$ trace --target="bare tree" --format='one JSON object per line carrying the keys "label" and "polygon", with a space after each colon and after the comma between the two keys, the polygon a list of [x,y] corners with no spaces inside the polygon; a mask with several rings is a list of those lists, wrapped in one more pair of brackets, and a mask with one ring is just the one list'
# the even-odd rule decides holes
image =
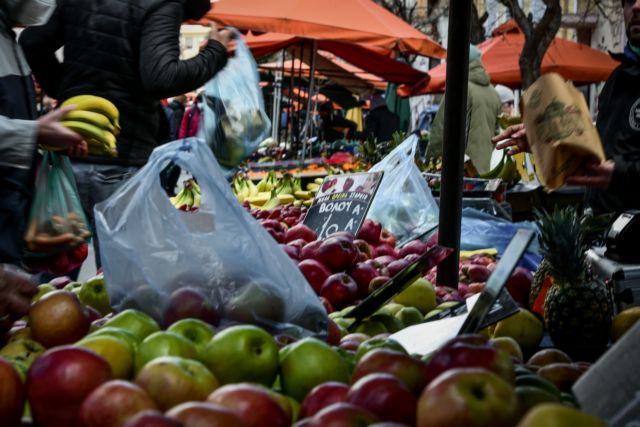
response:
{"label": "bare tree", "polygon": [[562,11],[559,0],[543,0],[546,7],[543,15],[539,22],[534,22],[531,14],[526,15],[519,4],[518,0],[498,0],[508,8],[510,14],[514,19],[524,34],[525,42],[519,60],[522,88],[525,89],[531,85],[540,75],[540,71],[543,58],[547,50],[561,25]]}

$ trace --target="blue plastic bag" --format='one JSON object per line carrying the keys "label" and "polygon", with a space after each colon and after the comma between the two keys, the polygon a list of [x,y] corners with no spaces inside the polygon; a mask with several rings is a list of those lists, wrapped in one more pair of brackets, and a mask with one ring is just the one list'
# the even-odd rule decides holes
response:
{"label": "blue plastic bag", "polygon": [[[295,264],[261,225],[238,203],[211,152],[202,139],[190,138],[173,142],[156,148],[145,166],[108,199],[95,207],[95,215],[105,279],[115,309],[138,308],[162,323],[167,302],[174,291],[186,287],[197,288],[222,317],[222,324],[249,323],[261,326],[275,333],[284,333],[295,336],[326,335],[327,313],[313,290]],[[200,185],[201,204],[198,212],[183,212],[173,206],[160,184],[159,173],[170,160],[190,172]]]}
{"label": "blue plastic bag", "polygon": [[237,166],[257,149],[259,145],[270,133],[271,123],[264,110],[264,103],[261,89],[259,85],[260,80],[255,61],[249,49],[236,32],[235,43],[235,56],[229,59],[226,66],[209,81],[205,84],[204,93],[204,108],[199,136],[204,139],[211,149],[220,165],[227,171]]}

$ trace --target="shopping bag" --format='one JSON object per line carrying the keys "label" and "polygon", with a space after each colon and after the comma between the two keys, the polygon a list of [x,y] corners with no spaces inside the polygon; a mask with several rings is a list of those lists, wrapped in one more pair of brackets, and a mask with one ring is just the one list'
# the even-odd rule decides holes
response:
{"label": "shopping bag", "polygon": [[[204,141],[196,137],[172,142],[155,149],[146,165],[107,200],[94,208],[105,280],[115,309],[137,308],[144,311],[165,326],[172,307],[181,302],[174,299],[186,289],[202,296],[207,306],[212,307],[221,319],[221,324],[248,323],[259,325],[274,333],[283,333],[295,336],[325,335],[327,325],[327,315],[321,303],[295,264],[268,233],[236,200],[218,164]],[[197,212],[187,212],[175,209],[160,184],[159,173],[171,161],[190,173],[200,186],[200,207]]]}
{"label": "shopping bag", "polygon": [[202,118],[203,122],[199,136],[204,138],[213,151],[219,164],[225,168],[230,169],[238,165],[247,157],[256,150],[261,142],[269,135],[271,123],[264,110],[264,103],[261,89],[259,84],[260,80],[255,61],[248,48],[236,32],[235,43],[235,56],[229,59],[226,66],[205,84],[204,93],[205,104]]}
{"label": "shopping bag", "polygon": [[415,156],[419,137],[411,135],[383,159],[371,168],[369,172],[383,171],[384,174],[367,216],[372,219],[379,222],[387,229],[397,236],[400,242],[411,236],[418,236],[437,226],[439,217],[439,209],[428,185],[415,163]]}
{"label": "shopping bag", "polygon": [[76,185],[69,157],[45,150],[37,174],[34,196],[30,211],[27,228],[24,238],[25,248],[25,263],[32,271],[49,272],[53,274],[64,274],[80,266],[88,254],[87,244],[91,236],[85,215],[80,202]]}
{"label": "shopping bag", "polygon": [[597,131],[593,123],[584,96],[572,84],[568,83],[557,73],[550,73],[542,76],[527,89],[522,98],[523,121],[527,130],[527,138],[546,189],[552,191],[563,185],[567,177],[579,172],[587,163],[604,161],[604,151]]}

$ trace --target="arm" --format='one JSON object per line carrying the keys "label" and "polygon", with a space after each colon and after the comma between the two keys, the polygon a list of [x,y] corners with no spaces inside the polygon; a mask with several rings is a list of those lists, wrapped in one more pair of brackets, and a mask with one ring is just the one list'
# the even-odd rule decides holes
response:
{"label": "arm", "polygon": [[37,288],[31,281],[28,274],[12,265],[0,264],[0,334],[9,329],[15,320],[27,314],[28,314],[32,297],[36,294]]}
{"label": "arm", "polygon": [[145,91],[158,99],[174,96],[194,90],[203,85],[225,66],[227,61],[227,54],[226,47],[218,41],[210,40],[196,57],[184,61],[180,60],[179,36],[180,26],[182,19],[182,6],[180,2],[165,2],[149,14],[142,26],[140,48],[140,72]]}
{"label": "arm", "polygon": [[54,53],[64,45],[61,18],[62,2],[58,1],[59,4],[49,21],[45,25],[41,26],[28,27],[22,32],[19,39],[19,43],[24,51],[25,57],[32,71],[45,93],[54,98],[59,98],[60,87],[62,78],[62,66]]}
{"label": "arm", "polygon": [[0,116],[0,164],[21,169],[30,169],[36,149],[38,130],[38,121],[10,119],[4,116]]}
{"label": "arm", "polygon": [[427,147],[427,159],[436,159],[442,156],[443,133],[444,111],[444,97],[432,123],[429,135],[429,143]]}

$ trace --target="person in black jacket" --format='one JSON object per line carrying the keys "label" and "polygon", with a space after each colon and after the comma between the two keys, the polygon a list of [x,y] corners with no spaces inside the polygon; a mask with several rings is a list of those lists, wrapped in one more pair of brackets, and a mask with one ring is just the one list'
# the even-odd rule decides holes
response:
{"label": "person in black jacket", "polygon": [[318,113],[322,121],[319,131],[321,141],[332,142],[343,139],[351,139],[355,137],[357,126],[354,122],[334,113],[331,101],[327,101],[320,105],[318,109]]}
{"label": "person in black jacket", "polygon": [[[26,29],[19,38],[28,62],[45,92],[61,101],[80,94],[90,94],[103,97],[113,102],[120,111],[121,132],[117,138],[117,158],[90,156],[83,161],[74,161],[74,170],[83,207],[94,231],[93,206],[109,197],[123,181],[129,178],[144,164],[155,147],[168,140],[168,135],[159,135],[161,120],[168,129],[165,113],[159,104],[160,99],[186,93],[201,86],[223,68],[227,60],[226,46],[231,35],[227,30],[219,31],[213,27],[208,41],[197,56],[188,60],[180,60],[179,32],[182,21],[202,18],[211,7],[210,0],[59,0],[57,9],[46,25]],[[54,52],[64,46],[64,64],[59,63]],[[98,246],[94,238],[94,246],[98,255]]]}
{"label": "person in black jacket", "polygon": [[[603,162],[587,165],[587,174],[568,177],[566,184],[587,186],[585,204],[597,214],[606,213],[619,213],[627,210],[640,209],[640,193],[637,188],[640,178],[640,0],[621,0],[624,12],[625,27],[628,41],[623,54],[614,54],[613,58],[622,62],[607,79],[599,98],[599,112],[596,123],[607,159]],[[526,132],[523,125],[516,125],[509,128],[494,138],[494,142],[499,142],[497,148],[511,147],[510,154],[529,149],[526,139]]]}
{"label": "person in black jacket", "polygon": [[365,124],[364,137],[367,138],[371,136],[375,137],[378,142],[384,142],[392,140],[392,136],[394,132],[399,131],[400,127],[400,120],[397,114],[390,111],[387,106],[385,99],[381,95],[376,95],[371,100],[369,113],[365,119]]}

